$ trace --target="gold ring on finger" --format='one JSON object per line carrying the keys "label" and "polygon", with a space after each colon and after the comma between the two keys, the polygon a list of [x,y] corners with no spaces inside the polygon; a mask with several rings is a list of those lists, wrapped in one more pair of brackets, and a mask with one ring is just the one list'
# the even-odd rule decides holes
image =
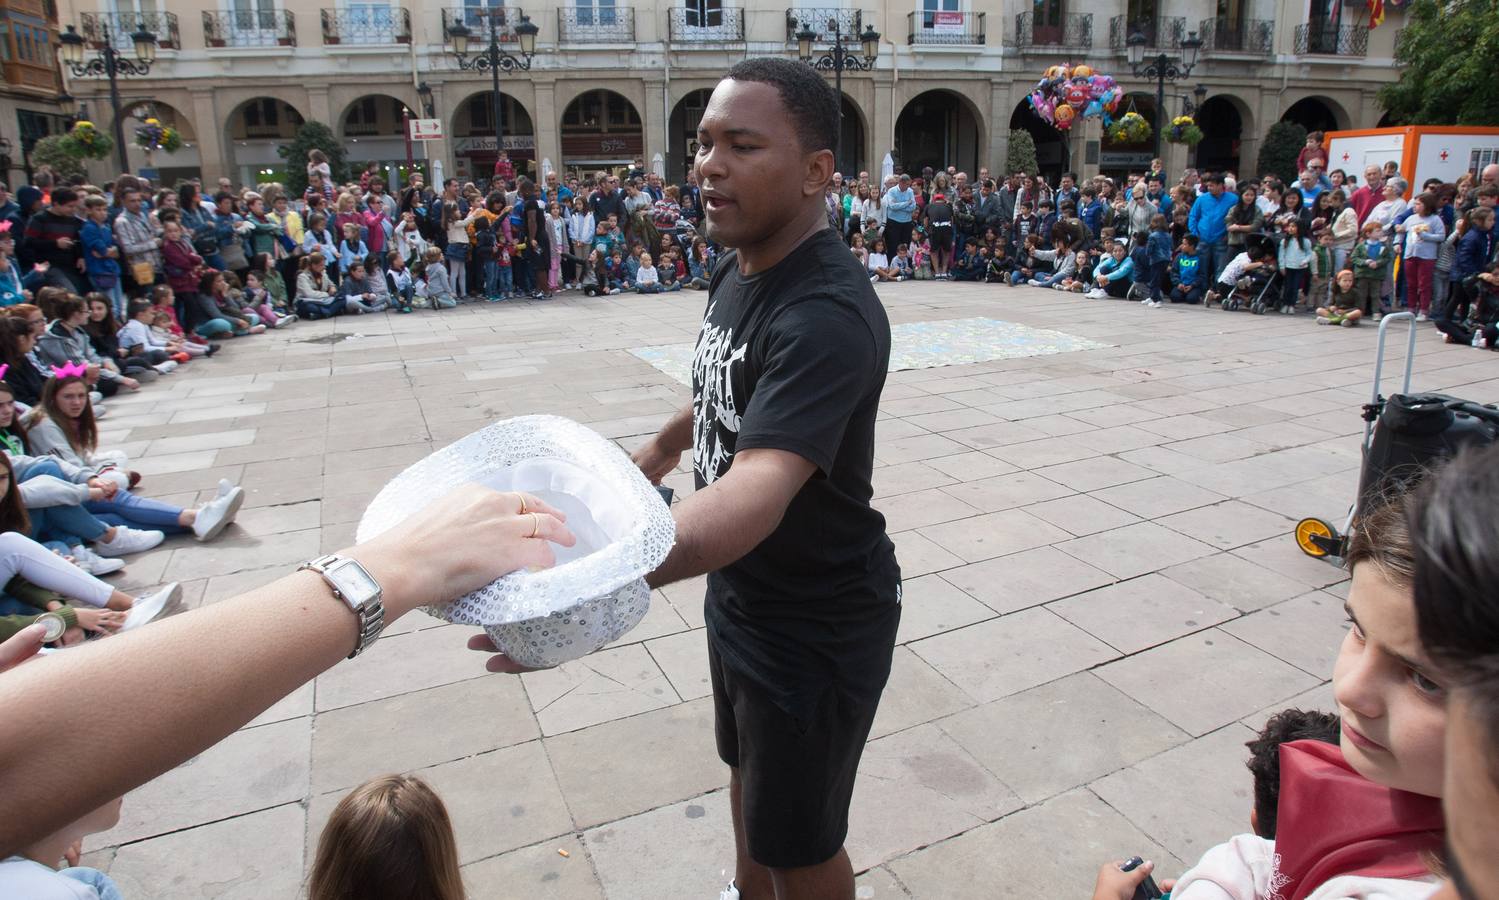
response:
{"label": "gold ring on finger", "polygon": [[532,530],[527,539],[533,539],[537,537],[539,533],[539,515],[533,512],[529,514],[532,520]]}
{"label": "gold ring on finger", "polygon": [[518,496],[520,501],[520,507],[519,514],[524,515],[528,514],[529,510],[526,502],[526,498],[524,494],[518,492]]}

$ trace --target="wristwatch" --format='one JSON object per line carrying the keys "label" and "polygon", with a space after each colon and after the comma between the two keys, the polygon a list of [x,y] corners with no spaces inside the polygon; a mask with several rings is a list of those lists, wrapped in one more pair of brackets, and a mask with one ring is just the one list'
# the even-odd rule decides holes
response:
{"label": "wristwatch", "polygon": [[330,554],[304,563],[297,569],[315,571],[329,584],[335,597],[347,604],[359,618],[359,638],[348,658],[356,657],[374,643],[383,629],[385,615],[382,599],[382,589],[370,573],[356,560]]}

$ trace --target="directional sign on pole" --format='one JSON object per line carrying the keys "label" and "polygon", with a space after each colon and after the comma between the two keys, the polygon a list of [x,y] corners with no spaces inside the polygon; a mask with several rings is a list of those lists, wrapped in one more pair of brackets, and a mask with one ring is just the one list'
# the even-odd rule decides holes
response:
{"label": "directional sign on pole", "polygon": [[420,142],[425,141],[440,140],[444,138],[442,123],[441,119],[435,118],[411,119],[409,123],[411,140]]}

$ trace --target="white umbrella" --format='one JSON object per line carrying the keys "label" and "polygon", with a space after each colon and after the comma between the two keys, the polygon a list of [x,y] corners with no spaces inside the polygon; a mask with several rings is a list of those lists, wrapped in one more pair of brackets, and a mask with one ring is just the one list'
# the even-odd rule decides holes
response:
{"label": "white umbrella", "polygon": [[658,177],[665,178],[665,162],[662,154],[658,152],[652,158],[652,170]]}
{"label": "white umbrella", "polygon": [[553,165],[549,157],[548,158],[544,158],[541,164],[541,173],[543,180],[554,171]]}
{"label": "white umbrella", "polygon": [[892,155],[888,151],[883,160],[881,170],[881,184],[894,173],[894,160]]}

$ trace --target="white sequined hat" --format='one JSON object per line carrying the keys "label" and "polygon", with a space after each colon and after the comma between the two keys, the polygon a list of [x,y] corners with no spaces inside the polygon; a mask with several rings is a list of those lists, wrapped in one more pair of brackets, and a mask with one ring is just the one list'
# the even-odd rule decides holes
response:
{"label": "white sequined hat", "polygon": [[563,511],[578,544],[570,549],[553,544],[558,564],[549,570],[513,572],[474,592],[426,611],[453,623],[483,626],[498,648],[521,665],[547,668],[585,655],[622,636],[642,619],[649,606],[650,590],[643,578],[665,559],[675,540],[674,520],[655,488],[617,446],[580,424],[555,416],[528,416],[501,421],[469,435],[414,464],[390,481],[368,507],[358,527],[357,540],[363,542],[394,526],[438,496],[464,483],[477,483],[501,491],[524,491]]}

